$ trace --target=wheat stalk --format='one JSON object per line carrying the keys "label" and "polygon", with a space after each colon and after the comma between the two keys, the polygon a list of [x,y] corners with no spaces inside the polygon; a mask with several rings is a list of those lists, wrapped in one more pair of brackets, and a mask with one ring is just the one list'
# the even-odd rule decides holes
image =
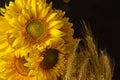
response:
{"label": "wheat stalk", "polygon": [[[100,52],[98,52],[98,50],[95,44],[95,42],[92,36],[91,31],[84,21],[82,21],[82,25],[83,31],[84,38],[78,43],[76,43],[76,47],[75,45],[73,52],[69,58],[69,59],[67,70],[65,77],[65,80],[112,80],[113,74],[113,66],[115,65],[111,65],[111,62],[109,57],[108,56],[106,51],[104,50],[100,50]],[[79,49],[80,51],[78,52],[77,50]],[[99,57],[98,55],[99,54]]]}

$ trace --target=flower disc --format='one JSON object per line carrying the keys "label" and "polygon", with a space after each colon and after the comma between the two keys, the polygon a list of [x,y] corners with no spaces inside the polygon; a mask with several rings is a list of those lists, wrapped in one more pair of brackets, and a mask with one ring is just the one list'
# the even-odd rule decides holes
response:
{"label": "flower disc", "polygon": [[38,39],[42,34],[43,36],[44,30],[44,25],[42,23],[38,22],[32,22],[28,24],[26,28],[26,29],[28,33],[33,39]]}
{"label": "flower disc", "polygon": [[44,60],[43,58],[42,64],[41,64],[44,69],[51,69],[52,68],[57,64],[58,60],[58,55],[59,51],[55,49],[49,49],[45,51]]}

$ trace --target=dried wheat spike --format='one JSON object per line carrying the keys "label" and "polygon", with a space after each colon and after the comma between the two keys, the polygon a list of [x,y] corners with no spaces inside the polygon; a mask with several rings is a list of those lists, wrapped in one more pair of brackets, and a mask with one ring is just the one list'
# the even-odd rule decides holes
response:
{"label": "dried wheat spike", "polygon": [[79,46],[75,46],[74,49],[73,53],[70,57],[68,65],[68,69],[66,75],[64,76],[66,76],[65,80],[112,80],[113,74],[113,69],[114,65],[111,63],[111,59],[108,56],[106,51],[104,50],[100,50],[98,53],[98,48],[96,47],[95,42],[92,36],[91,31],[89,28],[89,26],[84,22],[86,21],[82,21],[82,30],[83,38],[79,41],[80,42],[75,44]]}

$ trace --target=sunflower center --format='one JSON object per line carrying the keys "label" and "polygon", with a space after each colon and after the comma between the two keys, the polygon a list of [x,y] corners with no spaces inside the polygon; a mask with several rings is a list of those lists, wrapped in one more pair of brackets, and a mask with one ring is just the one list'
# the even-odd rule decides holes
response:
{"label": "sunflower center", "polygon": [[40,22],[32,22],[28,24],[26,28],[28,34],[34,39],[38,39],[44,32],[44,30],[45,26]]}
{"label": "sunflower center", "polygon": [[29,69],[23,65],[27,62],[24,58],[16,58],[15,65],[17,72],[22,75],[27,76],[29,71]]}
{"label": "sunflower center", "polygon": [[49,49],[45,51],[44,60],[43,58],[42,65],[41,64],[42,68],[47,69],[51,69],[52,68],[57,64],[58,60],[58,55],[59,51],[55,49]]}

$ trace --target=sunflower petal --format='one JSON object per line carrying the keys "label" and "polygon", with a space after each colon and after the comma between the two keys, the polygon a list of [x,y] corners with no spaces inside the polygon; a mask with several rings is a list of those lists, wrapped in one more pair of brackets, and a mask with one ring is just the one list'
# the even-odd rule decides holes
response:
{"label": "sunflower petal", "polygon": [[26,1],[28,0],[15,0],[15,3],[19,9],[21,9],[26,5]]}
{"label": "sunflower petal", "polygon": [[13,42],[12,47],[20,47],[21,44],[22,46],[21,38],[16,38]]}
{"label": "sunflower petal", "polygon": [[2,60],[1,62],[0,60],[0,72],[6,71],[5,70],[5,68],[6,62]]}
{"label": "sunflower petal", "polygon": [[31,10],[33,17],[34,15],[35,21],[37,19],[37,15],[36,4],[36,0],[32,0],[31,3]]}
{"label": "sunflower petal", "polygon": [[49,28],[53,28],[52,27],[56,29],[60,29],[64,24],[62,21],[58,20],[57,20],[55,21],[54,21],[49,24]]}
{"label": "sunflower petal", "polygon": [[65,33],[61,31],[56,29],[52,29],[51,31],[50,29],[50,33],[52,37],[60,37],[65,36]]}
{"label": "sunflower petal", "polygon": [[24,9],[23,8],[22,13],[25,18],[25,19],[30,20],[30,14],[29,16],[30,12],[26,9]]}
{"label": "sunflower petal", "polygon": [[56,13],[51,13],[46,20],[46,22],[48,22],[52,19],[58,14]]}
{"label": "sunflower petal", "polygon": [[7,45],[8,47],[8,42],[3,42],[5,43],[0,44],[0,49],[2,49],[6,47]]}

